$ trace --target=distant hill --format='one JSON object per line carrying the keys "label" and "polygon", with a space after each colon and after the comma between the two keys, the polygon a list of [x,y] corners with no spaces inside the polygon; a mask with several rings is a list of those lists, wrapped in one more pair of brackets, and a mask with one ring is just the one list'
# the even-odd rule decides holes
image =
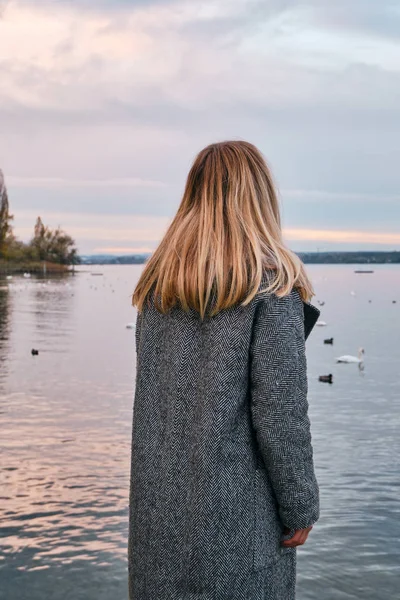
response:
{"label": "distant hill", "polygon": [[362,251],[340,252],[335,252],[299,252],[298,254],[305,264],[375,264],[400,263],[400,251]]}
{"label": "distant hill", "polygon": [[[335,252],[298,252],[299,257],[307,264],[384,264],[389,263],[396,264],[400,264],[400,251],[367,251]],[[85,255],[81,256],[81,263],[91,265],[99,264],[104,265],[111,264],[141,264],[145,263],[151,253],[118,256],[108,255]]]}
{"label": "distant hill", "polygon": [[118,256],[110,255],[81,255],[81,264],[89,264],[93,265],[98,264],[102,265],[111,264],[144,264],[150,255],[150,253],[146,254],[139,254]]}

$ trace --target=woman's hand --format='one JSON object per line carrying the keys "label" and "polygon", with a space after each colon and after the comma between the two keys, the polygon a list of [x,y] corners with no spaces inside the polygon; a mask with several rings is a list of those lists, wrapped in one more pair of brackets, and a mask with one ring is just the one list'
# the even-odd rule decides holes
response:
{"label": "woman's hand", "polygon": [[[294,535],[289,539],[282,541],[281,545],[285,547],[295,547],[304,544],[307,539],[310,532],[313,526],[309,526],[309,527],[302,529],[295,530]],[[291,530],[285,526],[283,533],[285,535],[289,534]]]}

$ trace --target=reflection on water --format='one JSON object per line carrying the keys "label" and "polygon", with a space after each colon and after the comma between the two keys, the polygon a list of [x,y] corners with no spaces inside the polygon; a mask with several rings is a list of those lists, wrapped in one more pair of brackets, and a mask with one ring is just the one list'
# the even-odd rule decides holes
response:
{"label": "reflection on water", "polygon": [[7,371],[8,343],[10,328],[10,308],[9,287],[3,284],[0,278],[0,394],[2,389],[2,382],[4,381]]}
{"label": "reflection on water", "polygon": [[[14,278],[1,293],[2,309],[8,297],[8,310],[0,311],[2,375],[3,387],[0,397],[2,455],[0,502],[0,597],[9,600],[16,598],[126,598],[126,559],[127,495],[134,356],[132,330],[126,330],[124,322],[134,320],[134,310],[130,306],[129,294],[138,273],[126,268],[110,287],[110,278],[94,282],[89,272],[50,280]],[[32,356],[31,348],[39,349],[39,356]],[[119,296],[112,287],[119,284]]]}
{"label": "reflection on water", "polygon": [[[129,296],[142,267],[138,266],[95,267],[103,276],[93,277],[81,267],[76,275],[52,279],[25,279],[0,280],[0,422],[2,459],[0,469],[0,594],[1,600],[66,600],[127,600],[126,552],[130,441],[134,375],[134,331],[125,327],[136,318]],[[352,267],[314,266],[308,268],[314,280],[318,299],[326,301],[321,317],[328,323],[326,327],[316,327],[307,344],[309,371],[310,407],[317,473],[321,488],[321,518],[305,546],[298,551],[299,578],[298,595],[300,600],[340,599],[391,600],[397,599],[400,579],[399,456],[400,396],[398,335],[400,320],[400,267],[377,267],[373,275],[354,275]],[[356,365],[337,365],[334,358],[342,354],[356,354],[359,346],[365,347],[365,371],[359,371]],[[318,383],[319,374],[333,373],[333,385]],[[334,336],[334,346],[324,345],[323,338]],[[39,349],[39,356],[31,356],[31,348]]]}

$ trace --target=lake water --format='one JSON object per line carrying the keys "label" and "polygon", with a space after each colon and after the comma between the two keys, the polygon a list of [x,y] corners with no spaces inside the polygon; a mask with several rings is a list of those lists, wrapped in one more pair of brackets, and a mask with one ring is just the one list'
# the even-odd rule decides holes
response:
{"label": "lake water", "polygon": [[[134,330],[126,328],[136,315],[129,298],[142,266],[80,266],[75,274],[56,279],[0,278],[0,600],[127,600],[127,514],[131,424],[134,378]],[[375,266],[373,274],[354,274],[355,266],[311,265],[307,267],[317,291],[313,302],[326,301],[320,313],[327,326],[315,328],[307,342],[310,411],[317,476],[321,487],[321,517],[304,546],[298,549],[298,600],[397,600],[400,594],[400,265]],[[364,371],[354,364],[336,364],[335,357],[344,354],[356,354],[360,345],[365,349]],[[318,382],[318,375],[333,373],[333,385]],[[322,339],[334,336],[334,346],[324,345]],[[31,348],[39,349],[39,356],[31,356]]]}

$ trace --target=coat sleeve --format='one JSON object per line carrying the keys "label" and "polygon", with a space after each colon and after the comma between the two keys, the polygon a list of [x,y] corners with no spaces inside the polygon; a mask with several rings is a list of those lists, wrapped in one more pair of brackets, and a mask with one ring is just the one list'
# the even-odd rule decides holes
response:
{"label": "coat sleeve", "polygon": [[307,395],[308,389],[304,326],[303,302],[297,290],[293,289],[288,296],[280,298],[273,294],[263,297],[257,308],[254,325],[251,347],[251,370],[250,375],[251,397],[251,413],[259,447],[274,490],[282,523],[290,529],[300,529],[308,527],[319,519],[319,491],[314,469]]}
{"label": "coat sleeve", "polygon": [[136,355],[138,355],[139,349],[140,335],[141,331],[142,313],[137,313],[135,328],[135,343]]}

